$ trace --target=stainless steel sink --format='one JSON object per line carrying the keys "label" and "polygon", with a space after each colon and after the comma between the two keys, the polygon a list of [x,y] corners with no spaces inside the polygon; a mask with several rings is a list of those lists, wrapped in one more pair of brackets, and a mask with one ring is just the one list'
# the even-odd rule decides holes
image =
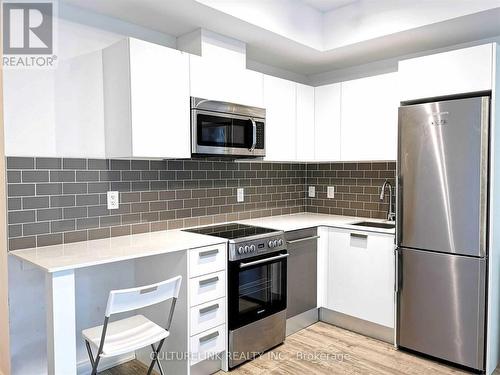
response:
{"label": "stainless steel sink", "polygon": [[361,221],[363,222],[359,222],[351,224],[351,225],[358,226],[369,227],[385,229],[393,229],[395,228],[395,224],[393,223],[385,223],[366,221]]}

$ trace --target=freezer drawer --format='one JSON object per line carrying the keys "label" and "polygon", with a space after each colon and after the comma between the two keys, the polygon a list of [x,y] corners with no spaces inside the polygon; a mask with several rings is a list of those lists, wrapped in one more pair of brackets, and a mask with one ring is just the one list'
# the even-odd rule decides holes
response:
{"label": "freezer drawer", "polygon": [[400,260],[399,269],[401,277],[399,288],[399,309],[397,341],[400,346],[462,365],[480,370],[484,369],[485,301],[485,259],[405,249],[400,249]]}

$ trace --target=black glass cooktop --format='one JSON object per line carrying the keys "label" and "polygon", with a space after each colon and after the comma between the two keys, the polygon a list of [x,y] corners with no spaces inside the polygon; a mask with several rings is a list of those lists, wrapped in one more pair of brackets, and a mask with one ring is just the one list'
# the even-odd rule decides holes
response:
{"label": "black glass cooktop", "polygon": [[209,226],[183,230],[185,231],[194,233],[214,236],[229,239],[229,240],[241,238],[268,233],[277,232],[277,230],[235,223],[228,223],[228,224]]}

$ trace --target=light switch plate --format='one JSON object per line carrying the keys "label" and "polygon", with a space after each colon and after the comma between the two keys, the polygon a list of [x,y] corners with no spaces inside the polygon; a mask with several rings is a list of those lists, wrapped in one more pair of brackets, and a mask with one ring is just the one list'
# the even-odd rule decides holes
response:
{"label": "light switch plate", "polygon": [[327,198],[334,198],[335,191],[334,186],[328,186],[327,189]]}
{"label": "light switch plate", "polygon": [[237,191],[237,202],[244,202],[244,188],[238,188]]}
{"label": "light switch plate", "polygon": [[117,191],[108,191],[107,194],[107,208],[110,210],[118,209],[119,207],[119,192]]}
{"label": "light switch plate", "polygon": [[309,186],[308,189],[308,197],[312,198],[315,197],[315,186]]}

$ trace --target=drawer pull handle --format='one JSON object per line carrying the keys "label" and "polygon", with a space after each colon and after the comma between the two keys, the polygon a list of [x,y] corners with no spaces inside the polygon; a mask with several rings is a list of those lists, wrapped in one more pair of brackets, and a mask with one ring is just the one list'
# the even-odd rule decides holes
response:
{"label": "drawer pull handle", "polygon": [[219,281],[219,277],[217,276],[209,279],[201,280],[199,282],[200,287],[215,283]]}
{"label": "drawer pull handle", "polygon": [[301,242],[314,240],[320,238],[320,236],[318,235],[314,235],[316,236],[307,237],[293,240],[287,241],[287,244],[292,244]]}
{"label": "drawer pull handle", "polygon": [[217,310],[219,309],[219,305],[218,303],[210,306],[208,306],[199,310],[200,315],[203,315],[212,311]]}
{"label": "drawer pull handle", "polygon": [[204,343],[213,339],[217,338],[219,335],[219,331],[217,331],[203,337],[199,338],[199,342],[202,343]]}
{"label": "drawer pull handle", "polygon": [[215,250],[211,250],[200,252],[199,255],[200,258],[207,257],[218,254],[219,253],[219,249],[213,249]]}
{"label": "drawer pull handle", "polygon": [[368,235],[355,233],[350,233],[350,236],[356,238],[363,239],[367,239]]}

